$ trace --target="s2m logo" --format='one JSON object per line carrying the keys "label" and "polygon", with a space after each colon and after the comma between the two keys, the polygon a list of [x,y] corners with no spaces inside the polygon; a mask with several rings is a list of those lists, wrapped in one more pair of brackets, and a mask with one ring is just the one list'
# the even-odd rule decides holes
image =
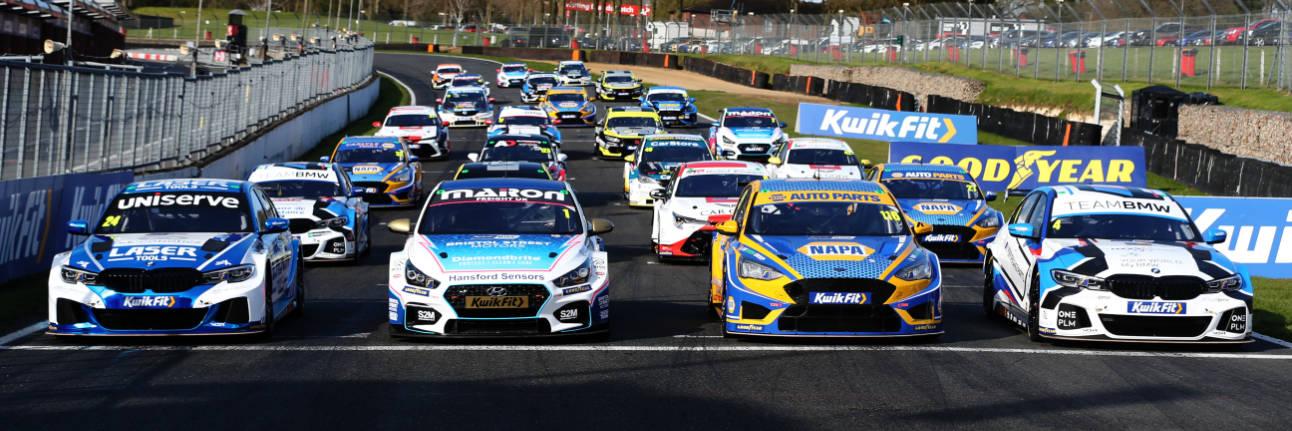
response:
{"label": "s2m logo", "polygon": [[1056,154],[1056,150],[1030,150],[1018,155],[1012,162],[1008,159],[994,158],[963,157],[958,160],[948,156],[936,156],[926,159],[923,155],[913,154],[902,158],[901,163],[921,163],[959,166],[983,182],[1008,182],[1007,189],[1018,189],[1033,177],[1037,185],[1060,183],[1130,183],[1137,168],[1136,162],[1128,159],[1092,160],[1078,159],[1055,159],[1049,158]]}

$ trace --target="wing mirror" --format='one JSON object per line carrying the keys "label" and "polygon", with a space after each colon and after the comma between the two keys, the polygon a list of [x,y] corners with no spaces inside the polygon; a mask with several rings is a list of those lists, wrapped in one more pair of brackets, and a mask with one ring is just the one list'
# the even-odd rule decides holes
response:
{"label": "wing mirror", "polygon": [[319,158],[320,161],[324,163],[328,163],[330,161],[330,157],[328,156],[323,156]]}
{"label": "wing mirror", "polygon": [[775,156],[771,156],[770,158],[769,156],[767,163],[771,165],[781,165],[782,161],[779,157]]}
{"label": "wing mirror", "polygon": [[476,153],[471,153],[467,155],[468,160],[472,162],[477,162],[480,156]]}
{"label": "wing mirror", "polygon": [[726,220],[719,223],[715,226],[716,231],[721,234],[735,236],[739,231],[739,227],[737,223],[733,220]]}
{"label": "wing mirror", "polygon": [[1228,240],[1228,235],[1227,231],[1222,230],[1218,229],[1211,229],[1207,231],[1203,234],[1204,241],[1208,244],[1216,244],[1223,243]]}
{"label": "wing mirror", "polygon": [[289,229],[289,222],[287,219],[274,217],[276,218],[267,218],[264,231],[267,233],[278,233],[287,232]]}
{"label": "wing mirror", "polygon": [[725,158],[731,159],[737,157],[737,153],[733,150],[722,150],[721,152],[721,156]]}
{"label": "wing mirror", "polygon": [[986,192],[984,196],[986,201],[990,202],[994,201],[998,198],[997,197],[996,193],[992,192]]}
{"label": "wing mirror", "polygon": [[688,103],[694,103],[696,99],[693,97],[688,97],[687,99]]}
{"label": "wing mirror", "polygon": [[778,122],[778,126],[779,128],[783,128],[787,127],[787,123],[783,121]]}
{"label": "wing mirror", "polygon": [[567,161],[568,159],[568,155],[563,153],[558,155],[558,161],[559,161],[563,163]]}
{"label": "wing mirror", "polygon": [[922,222],[916,222],[912,229],[915,235],[925,235],[933,232],[933,226],[929,224]]}
{"label": "wing mirror", "polygon": [[387,225],[387,228],[392,232],[396,233],[407,234],[411,232],[411,220],[407,218],[401,218],[390,221]]}
{"label": "wing mirror", "polygon": [[667,198],[667,195],[665,194],[665,190],[661,189],[656,189],[649,192],[650,197],[657,200],[663,200]]}
{"label": "wing mirror", "polygon": [[89,226],[87,221],[83,220],[70,220],[67,224],[67,233],[74,235],[89,235]]}
{"label": "wing mirror", "polygon": [[1023,223],[1014,223],[1008,225],[1008,230],[1010,235],[1023,238],[1034,239],[1038,237],[1035,228],[1031,224]]}
{"label": "wing mirror", "polygon": [[590,226],[589,233],[593,235],[602,235],[613,231],[615,225],[610,221],[603,218],[595,218],[590,221]]}
{"label": "wing mirror", "polygon": [[635,154],[631,154],[624,157],[624,161],[628,163],[635,163]]}

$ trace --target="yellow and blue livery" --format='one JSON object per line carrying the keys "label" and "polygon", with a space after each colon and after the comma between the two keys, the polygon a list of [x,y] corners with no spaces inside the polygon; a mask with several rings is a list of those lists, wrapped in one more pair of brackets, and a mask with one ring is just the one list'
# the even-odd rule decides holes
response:
{"label": "yellow and blue livery", "polygon": [[345,137],[337,146],[330,157],[323,157],[320,161],[336,163],[348,177],[354,188],[362,192],[362,198],[373,207],[405,207],[417,205],[423,193],[420,159],[416,156],[411,154],[406,143],[398,138],[390,137]]}
{"label": "yellow and blue livery", "polygon": [[937,254],[943,263],[982,263],[988,244],[995,238],[1003,223],[1003,215],[987,203],[996,199],[995,193],[983,191],[973,176],[960,167],[951,165],[901,164],[881,164],[873,169],[871,178],[885,185],[910,219],[931,225],[934,232],[916,237],[922,246]]}
{"label": "yellow and blue livery", "polygon": [[920,246],[914,237],[931,231],[931,227],[923,223],[910,224],[892,195],[883,185],[862,181],[768,180],[752,182],[743,189],[733,219],[719,223],[712,247],[710,305],[722,319],[722,335],[876,337],[937,335],[943,333],[941,278],[938,257]]}

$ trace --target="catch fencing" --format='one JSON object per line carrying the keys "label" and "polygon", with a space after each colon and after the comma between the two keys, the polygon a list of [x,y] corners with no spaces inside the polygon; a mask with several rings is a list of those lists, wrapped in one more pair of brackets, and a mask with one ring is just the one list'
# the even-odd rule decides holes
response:
{"label": "catch fencing", "polygon": [[229,149],[237,143],[272,127],[279,121],[324,100],[368,82],[373,71],[373,46],[365,40],[301,47],[250,65],[213,68],[194,75],[175,67],[152,69],[126,68],[84,63],[67,66],[0,60],[0,180],[100,171],[133,170],[139,172],[191,166]]}

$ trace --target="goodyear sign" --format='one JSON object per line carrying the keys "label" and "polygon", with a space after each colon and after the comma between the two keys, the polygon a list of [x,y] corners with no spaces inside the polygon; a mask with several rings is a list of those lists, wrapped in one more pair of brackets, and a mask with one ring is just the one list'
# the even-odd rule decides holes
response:
{"label": "goodyear sign", "polygon": [[845,138],[867,139],[889,142],[919,142],[924,143],[977,145],[977,119],[973,116],[894,111],[875,109],[804,103],[800,103],[795,129],[798,134]]}
{"label": "goodyear sign", "polygon": [[1276,278],[1292,278],[1292,232],[1292,199],[1282,198],[1258,198],[1177,196],[1176,200],[1187,210],[1197,226],[1203,232],[1214,228],[1228,232],[1228,240],[1213,246],[1235,263],[1245,266],[1253,276]]}
{"label": "goodyear sign", "polygon": [[1086,183],[1145,186],[1148,181],[1143,147],[1072,147],[1050,146],[963,146],[914,143],[892,143],[890,147],[889,162],[956,165],[964,169],[977,179],[984,190],[998,192],[1009,190],[1027,190],[1047,185]]}

